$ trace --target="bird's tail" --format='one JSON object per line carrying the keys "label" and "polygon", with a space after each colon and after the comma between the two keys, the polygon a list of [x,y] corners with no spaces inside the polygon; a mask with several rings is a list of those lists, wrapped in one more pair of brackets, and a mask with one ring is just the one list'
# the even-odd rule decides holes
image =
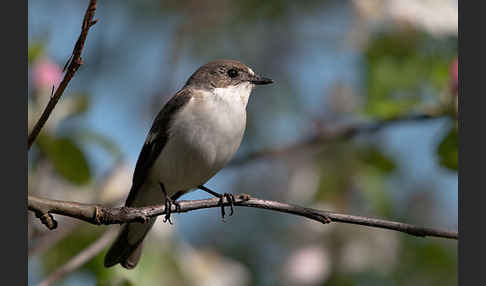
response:
{"label": "bird's tail", "polygon": [[[128,223],[123,225],[118,236],[115,241],[109,249],[104,259],[104,263],[105,267],[110,267],[120,263],[124,268],[131,269],[135,267],[140,259],[143,246],[143,241],[156,220],[156,216],[143,223]],[[132,186],[132,188],[126,202],[125,206],[136,207],[146,206],[165,202],[165,198],[158,184],[155,185],[145,184],[141,186]]]}
{"label": "bird's tail", "polygon": [[104,259],[104,267],[110,267],[120,263],[125,269],[131,269],[135,267],[140,259],[143,246],[143,240],[155,222],[156,218],[152,218],[146,223],[128,223],[123,226],[117,238],[108,251]]}

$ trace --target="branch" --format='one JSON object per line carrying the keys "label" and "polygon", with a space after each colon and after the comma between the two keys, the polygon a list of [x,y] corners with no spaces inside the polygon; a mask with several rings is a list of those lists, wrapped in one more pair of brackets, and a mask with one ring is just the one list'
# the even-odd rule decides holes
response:
{"label": "branch", "polygon": [[82,251],[72,258],[65,264],[59,268],[51,274],[38,285],[40,286],[47,286],[52,284],[66,274],[71,272],[83,265],[94,257],[98,254],[114,239],[117,234],[118,228],[112,228],[107,231],[99,238],[94,242]]}
{"label": "branch", "polygon": [[[58,214],[75,218],[97,225],[104,224],[115,224],[131,222],[145,222],[149,218],[165,214],[165,205],[159,205],[139,208],[123,207],[112,208],[91,204],[83,204],[74,202],[58,201],[29,196],[28,199],[28,209],[36,214],[49,229],[53,229],[58,225],[51,214]],[[429,236],[454,239],[458,239],[458,232],[438,229],[421,227],[403,223],[379,219],[344,214],[307,208],[279,202],[253,198],[245,194],[240,194],[235,196],[234,206],[241,206],[265,209],[302,216],[322,223],[337,222],[361,225],[370,227],[381,228],[403,232],[411,235],[424,237]],[[218,197],[213,199],[194,200],[188,201],[184,200],[178,201],[180,207],[172,206],[171,212],[176,213],[188,212],[193,210],[209,208],[220,207],[220,201]],[[225,199],[223,203],[225,206],[229,206],[229,202]]]}
{"label": "branch", "polygon": [[[62,227],[64,228],[60,231],[46,233],[36,239],[32,246],[28,250],[28,255],[29,257],[40,254],[46,251],[58,242],[70,234],[78,228],[82,221],[77,220]],[[95,198],[101,198],[101,196],[106,190],[107,186],[114,176],[116,176],[118,171],[124,164],[124,158],[118,158],[111,168],[96,181],[94,188],[92,191],[95,195]],[[120,196],[119,198],[115,198],[110,200],[111,201],[103,202],[107,205],[113,205],[120,201],[123,198]]]}
{"label": "branch", "polygon": [[76,43],[71,56],[64,67],[64,70],[67,70],[61,82],[49,101],[41,116],[33,128],[28,138],[28,149],[30,150],[31,147],[36,138],[47,121],[49,117],[62,95],[64,91],[76,72],[82,64],[81,53],[83,49],[88,32],[91,26],[93,26],[99,20],[93,18],[96,10],[97,0],[90,0],[89,5],[85,13],[83,22],[81,32]]}
{"label": "branch", "polygon": [[399,117],[385,119],[370,123],[363,123],[333,128],[321,128],[317,134],[305,140],[287,146],[276,148],[272,148],[254,152],[245,155],[240,158],[236,158],[230,162],[229,166],[237,166],[242,165],[252,160],[270,157],[275,157],[284,154],[288,154],[302,149],[327,143],[342,140],[352,139],[354,137],[361,134],[375,132],[394,124],[424,121],[448,117],[449,116],[442,111],[439,110],[426,113]]}

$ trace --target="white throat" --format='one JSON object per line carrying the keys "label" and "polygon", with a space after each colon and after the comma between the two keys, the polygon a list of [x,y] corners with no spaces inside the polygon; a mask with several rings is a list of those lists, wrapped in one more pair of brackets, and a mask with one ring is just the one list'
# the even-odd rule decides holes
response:
{"label": "white throat", "polygon": [[249,98],[251,92],[254,85],[248,82],[246,82],[235,86],[231,86],[223,88],[216,88],[212,91],[216,97],[231,104],[235,102],[239,102],[244,105],[244,108],[246,108]]}

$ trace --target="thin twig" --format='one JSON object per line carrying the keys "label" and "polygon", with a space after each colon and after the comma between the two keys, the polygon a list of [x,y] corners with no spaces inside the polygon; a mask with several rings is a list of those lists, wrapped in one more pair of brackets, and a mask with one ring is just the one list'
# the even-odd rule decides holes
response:
{"label": "thin twig", "polygon": [[[165,204],[154,206],[136,208],[124,207],[112,208],[91,204],[83,204],[74,202],[58,201],[29,196],[28,199],[28,208],[36,214],[49,229],[54,229],[57,225],[51,214],[58,214],[75,218],[94,224],[116,224],[130,222],[146,222],[148,218],[165,214]],[[411,235],[424,237],[429,236],[454,239],[458,239],[458,232],[438,229],[421,227],[403,223],[385,220],[366,217],[343,214],[332,212],[313,209],[279,202],[253,198],[245,194],[235,195],[234,206],[241,206],[265,209],[292,214],[305,217],[322,223],[337,222],[361,225],[371,227],[388,229],[403,232]],[[179,201],[179,207],[172,206],[171,213],[180,213],[200,209],[220,207],[220,198],[185,201],[183,200]],[[230,204],[225,198],[224,205],[229,206]]]}
{"label": "thin twig", "polygon": [[369,123],[362,123],[339,127],[334,126],[331,128],[322,128],[314,135],[309,138],[287,146],[266,149],[259,151],[252,152],[239,158],[236,158],[230,162],[229,166],[237,166],[242,165],[252,160],[279,156],[283,154],[290,154],[296,151],[315,146],[336,141],[350,139],[358,135],[368,133],[375,132],[394,124],[432,120],[446,117],[448,116],[441,111],[435,111],[427,113],[391,118]]}
{"label": "thin twig", "polygon": [[115,237],[117,235],[118,229],[117,227],[113,227],[108,230],[99,238],[94,242],[82,251],[75,256],[70,259],[67,263],[63,265],[51,274],[38,285],[40,286],[48,286],[63,277],[64,275],[73,271],[80,267],[90,260],[102,251]]}
{"label": "thin twig", "polygon": [[93,20],[96,9],[97,1],[95,0],[90,0],[89,5],[85,13],[81,31],[72,53],[64,68],[66,72],[61,82],[53,95],[51,95],[50,99],[40,118],[36,123],[28,137],[28,148],[29,150],[43,127],[47,121],[50,115],[57,104],[67,86],[76,72],[82,64],[81,54],[83,49],[88,32],[91,26],[93,26],[98,20]]}

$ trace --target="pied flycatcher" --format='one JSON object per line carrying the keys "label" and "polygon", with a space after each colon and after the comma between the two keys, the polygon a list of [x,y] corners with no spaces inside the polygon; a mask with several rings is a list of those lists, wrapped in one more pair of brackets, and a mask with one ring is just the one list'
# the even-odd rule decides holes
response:
{"label": "pied flycatcher", "polygon": [[[199,188],[221,198],[221,204],[223,196],[232,197],[228,194],[220,195],[202,186],[230,161],[239,147],[245,130],[246,122],[246,108],[250,94],[255,85],[271,84],[272,80],[255,74],[249,67],[235,60],[216,60],[200,67],[188,80],[182,89],[171,98],[157,115],[148,134],[136,164],[131,189],[125,204],[128,207],[139,207],[166,203],[166,209],[170,209],[170,203],[187,192]],[[140,258],[144,238],[157,219],[151,218],[145,223],[128,223],[123,225],[119,235],[105,256],[104,265],[109,267],[120,263],[123,267],[130,269],[136,266]],[[170,214],[168,210],[165,220],[170,220]]]}

